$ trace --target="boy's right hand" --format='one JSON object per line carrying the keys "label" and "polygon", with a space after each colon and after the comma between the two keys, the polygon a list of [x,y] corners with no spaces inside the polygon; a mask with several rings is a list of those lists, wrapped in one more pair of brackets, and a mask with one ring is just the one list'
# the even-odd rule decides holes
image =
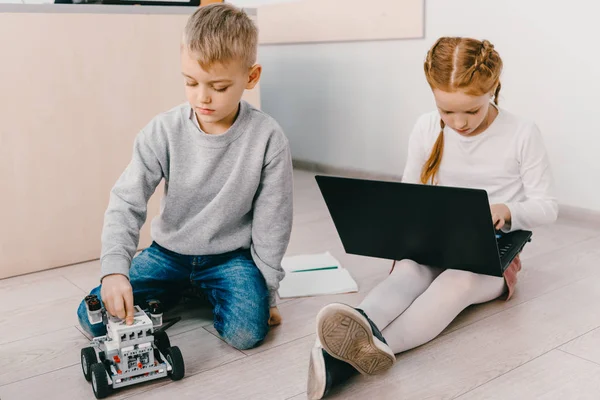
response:
{"label": "boy's right hand", "polygon": [[128,278],[121,274],[112,274],[106,276],[102,279],[101,292],[101,298],[108,313],[121,319],[125,319],[127,325],[133,324],[135,310],[134,312],[133,292],[132,287]]}

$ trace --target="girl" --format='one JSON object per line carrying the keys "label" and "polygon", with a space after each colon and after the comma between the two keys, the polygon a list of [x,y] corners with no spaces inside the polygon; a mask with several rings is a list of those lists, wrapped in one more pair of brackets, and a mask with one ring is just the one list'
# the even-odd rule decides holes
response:
{"label": "girl", "polygon": [[[558,210],[556,199],[551,195],[552,179],[548,160],[540,133],[535,124],[498,107],[502,61],[491,42],[466,38],[444,37],[438,40],[428,52],[424,66],[425,75],[434,95],[437,111],[422,116],[417,122],[409,140],[408,157],[403,177],[403,182],[485,189],[488,193],[495,228],[506,232],[531,228],[556,221]],[[429,342],[441,333],[461,311],[470,305],[491,301],[505,295],[507,300],[512,296],[521,264],[518,256],[507,269],[503,278],[478,274],[460,270],[442,270],[407,260],[396,261],[389,276],[370,292],[357,309],[337,302],[324,307],[317,316],[317,342],[310,355],[308,393],[309,399],[321,399],[334,386],[358,372],[368,375],[380,373],[390,368],[396,361],[395,355]]]}

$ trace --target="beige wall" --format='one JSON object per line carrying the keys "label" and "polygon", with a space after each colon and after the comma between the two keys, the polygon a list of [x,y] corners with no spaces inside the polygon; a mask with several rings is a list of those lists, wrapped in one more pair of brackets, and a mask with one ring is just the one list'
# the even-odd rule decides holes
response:
{"label": "beige wall", "polygon": [[304,0],[263,5],[258,8],[258,18],[260,26],[260,44],[308,43],[324,42],[379,40],[422,38],[424,34],[424,0]]}
{"label": "beige wall", "polygon": [[[0,278],[98,258],[100,253],[100,234],[110,189],[129,161],[135,135],[154,115],[185,101],[179,66],[178,42],[188,15],[0,13],[0,172],[2,192],[0,207]],[[157,213],[160,188],[150,202],[148,220]],[[149,245],[149,222],[143,229],[140,247]],[[246,99],[259,106],[259,93],[257,89],[246,94]]]}

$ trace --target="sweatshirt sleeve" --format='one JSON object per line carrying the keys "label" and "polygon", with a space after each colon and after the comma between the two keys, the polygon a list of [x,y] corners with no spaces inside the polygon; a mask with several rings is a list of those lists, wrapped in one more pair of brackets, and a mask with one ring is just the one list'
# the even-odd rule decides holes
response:
{"label": "sweatshirt sleeve", "polygon": [[509,228],[511,231],[525,229],[531,229],[538,226],[554,222],[558,215],[558,206],[557,201],[553,194],[553,179],[548,157],[546,151],[540,131],[534,123],[527,127],[520,145],[517,150],[520,163],[520,174],[526,197],[523,201],[506,203],[511,213],[511,223]]}
{"label": "sweatshirt sleeve", "polygon": [[289,145],[286,140],[285,146],[280,150],[269,160],[264,165],[260,182],[254,202],[251,252],[254,260],[265,279],[270,295],[270,307],[276,306],[276,293],[280,282],[285,276],[281,263],[288,246],[291,234],[293,215],[293,177],[292,160]]}
{"label": "sweatshirt sleeve", "polygon": [[129,277],[129,270],[131,262],[139,243],[139,232],[146,219],[148,201],[163,177],[163,170],[156,153],[153,149],[157,145],[151,143],[151,137],[143,131],[135,138],[132,159],[111,190],[109,202],[104,218],[104,222],[102,234],[101,279],[107,275],[118,273]]}
{"label": "sweatshirt sleeve", "polygon": [[402,177],[402,182],[416,184],[421,183],[421,171],[428,157],[425,146],[425,133],[424,131],[427,127],[427,115],[424,115],[417,120],[409,138],[408,144],[407,159],[404,171]]}

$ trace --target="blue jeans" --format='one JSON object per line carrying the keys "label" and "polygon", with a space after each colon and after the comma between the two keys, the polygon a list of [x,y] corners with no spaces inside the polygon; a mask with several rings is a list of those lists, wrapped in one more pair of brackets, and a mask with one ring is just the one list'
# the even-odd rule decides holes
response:
{"label": "blue jeans", "polygon": [[[269,308],[269,295],[264,278],[253,261],[249,250],[239,250],[219,255],[193,256],[181,255],[159,246],[156,242],[133,259],[130,270],[130,281],[133,291],[134,303],[143,309],[147,308],[146,300],[155,299],[160,300],[166,311],[178,303],[184,291],[194,286],[206,295],[213,307],[214,327],[224,340],[237,349],[247,349],[255,347],[260,344],[268,332]],[[88,319],[85,302],[82,301],[77,311],[80,324],[85,331],[93,337],[105,335],[106,329],[103,323],[91,325]],[[100,299],[101,285],[92,290],[90,294],[95,294]]]}

